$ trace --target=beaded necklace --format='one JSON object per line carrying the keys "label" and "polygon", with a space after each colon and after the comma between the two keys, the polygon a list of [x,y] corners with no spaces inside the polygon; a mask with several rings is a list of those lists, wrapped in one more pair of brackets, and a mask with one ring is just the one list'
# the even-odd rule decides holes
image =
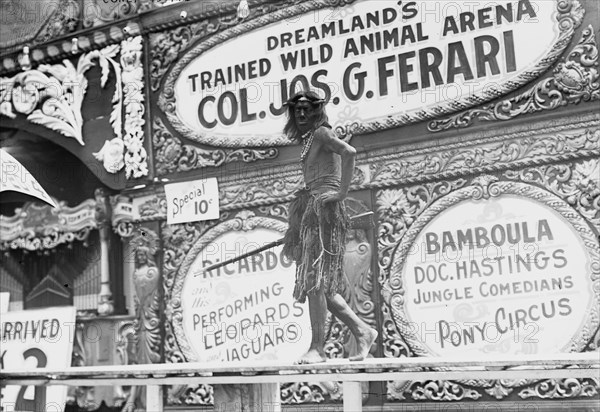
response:
{"label": "beaded necklace", "polygon": [[303,162],[306,157],[311,146],[314,138],[314,133],[312,129],[302,135],[303,147],[300,158],[300,161]]}

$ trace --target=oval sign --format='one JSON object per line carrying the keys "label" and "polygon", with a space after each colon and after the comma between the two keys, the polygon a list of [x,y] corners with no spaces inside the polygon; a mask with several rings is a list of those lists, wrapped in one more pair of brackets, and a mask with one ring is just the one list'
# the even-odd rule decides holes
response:
{"label": "oval sign", "polygon": [[194,248],[182,268],[188,274],[176,280],[172,302],[176,301],[173,328],[179,344],[188,361],[213,362],[241,362],[253,360],[279,360],[290,363],[300,357],[310,343],[310,324],[306,307],[294,301],[295,263],[282,257],[282,245],[210,271],[202,272],[204,267],[242,255],[280,238],[286,226],[284,222],[258,217],[252,217],[246,220],[247,226],[238,226],[241,218],[222,223],[206,235],[207,239],[199,248]]}
{"label": "oval sign", "polygon": [[197,45],[180,60],[168,77],[158,103],[175,128],[187,137],[202,143],[222,147],[273,146],[290,144],[281,133],[286,119],[283,103],[295,90],[311,88],[329,101],[327,107],[330,123],[341,133],[374,131],[428,119],[479,104],[507,93],[532,80],[549,67],[563,51],[582,17],[571,2],[547,1],[412,1],[398,2],[365,0],[353,2],[343,7],[331,8],[332,1],[312,1],[310,7],[324,7],[300,14],[306,5],[296,5],[273,13],[266,18],[257,18],[221,32]]}
{"label": "oval sign", "polygon": [[480,198],[482,191],[472,187],[462,189],[441,199],[424,212],[415,222],[401,243],[394,259],[390,281],[393,290],[392,304],[395,320],[402,328],[404,338],[419,356],[471,356],[475,353],[520,354],[547,354],[582,350],[590,334],[598,325],[598,302],[600,290],[600,262],[597,242],[584,220],[563,201],[552,194],[521,183],[503,182],[491,185],[488,191],[496,197]]}

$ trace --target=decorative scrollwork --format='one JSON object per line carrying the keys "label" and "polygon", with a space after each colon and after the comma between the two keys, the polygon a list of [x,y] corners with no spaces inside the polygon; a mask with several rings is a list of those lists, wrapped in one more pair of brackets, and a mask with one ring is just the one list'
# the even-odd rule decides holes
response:
{"label": "decorative scrollwork", "polygon": [[488,199],[491,197],[500,195],[499,194],[498,190],[494,190],[492,183],[499,181],[497,177],[488,175],[483,175],[477,177],[473,179],[472,184],[472,188],[471,197],[475,200]]}
{"label": "decorative scrollwork", "polygon": [[[118,65],[112,58],[118,53],[118,46],[113,45],[100,50],[96,50],[80,56],[76,67],[68,60],[64,60],[62,65],[52,65],[42,64],[35,70],[29,70],[18,74],[11,78],[2,78],[0,85],[0,114],[12,118],[16,117],[15,111],[26,116],[29,122],[41,125],[57,132],[67,137],[73,138],[84,146],[82,131],[83,120],[81,113],[81,106],[87,90],[88,82],[85,74],[97,61],[102,70],[101,87],[105,86],[108,79],[110,61],[114,65]],[[120,84],[118,84],[118,99],[120,102]]]}
{"label": "decorative scrollwork", "polygon": [[141,221],[145,221],[162,217],[166,216],[167,205],[165,197],[160,195],[155,195],[143,201],[138,204],[138,212]]}
{"label": "decorative scrollwork", "polygon": [[91,230],[99,228],[99,216],[96,212],[96,200],[89,199],[72,208],[65,206],[64,202],[59,202],[58,208],[54,208],[49,205],[41,205],[34,203],[28,203],[22,208],[15,209],[15,215],[10,217],[0,216],[2,224],[0,231],[0,250],[23,249],[32,251],[37,250],[47,250],[52,249],[62,244],[68,244],[78,240],[86,242]]}
{"label": "decorative scrollwork", "polygon": [[277,157],[279,153],[278,149],[274,148],[269,148],[265,149],[241,149],[226,151],[227,157],[226,155],[225,163],[237,161],[241,161],[247,163],[254,162],[258,160],[273,159]]}
{"label": "decorative scrollwork", "polygon": [[267,159],[273,159],[277,157],[279,153],[278,149],[274,148],[260,149],[243,149],[231,150],[215,149],[211,150],[198,148],[192,145],[185,145],[181,143],[181,140],[169,133],[164,124],[158,117],[154,122],[154,133],[153,142],[155,150],[156,166],[157,175],[164,175],[170,173],[183,172],[206,167],[217,167],[229,162],[241,161],[247,163]]}
{"label": "decorative scrollwork", "polygon": [[212,405],[214,402],[214,395],[213,386],[209,385],[202,384],[194,386],[180,385],[169,388],[167,403],[170,405]]}
{"label": "decorative scrollwork", "polygon": [[385,357],[391,357],[395,358],[404,357],[410,357],[412,353],[409,347],[404,340],[401,332],[393,320],[390,307],[386,301],[382,304],[383,324],[383,340],[382,338],[383,352]]}
{"label": "decorative scrollwork", "polygon": [[511,393],[513,392],[513,388],[507,385],[503,385],[500,381],[496,380],[494,383],[493,387],[484,389],[486,390],[484,391],[491,396],[495,397],[497,399],[502,399],[506,397]]}
{"label": "decorative scrollwork", "polygon": [[283,220],[287,221],[288,217],[288,209],[287,205],[283,204],[277,204],[275,205],[265,206],[261,206],[257,208],[259,212],[264,215],[277,218]]}
{"label": "decorative scrollwork", "polygon": [[88,28],[102,25],[135,15],[138,8],[138,1],[103,2],[102,0],[83,0],[83,27]]}
{"label": "decorative scrollwork", "polygon": [[[390,189],[377,191],[377,212],[379,216],[378,235],[379,262],[380,270],[379,283],[384,286],[389,280],[388,267],[391,261],[391,254],[396,244],[419,213],[439,196],[440,189],[432,184],[421,190],[413,190],[407,195],[405,191],[400,189]],[[391,312],[390,301],[391,295],[384,287],[381,292],[383,302],[381,307],[382,315],[382,345],[384,357],[412,357],[412,352],[402,336],[402,331],[394,321]],[[387,400],[405,400],[403,393],[410,386],[411,382],[407,381],[388,382],[387,388]]]}
{"label": "decorative scrollwork", "polygon": [[597,331],[596,331],[595,335],[590,341],[586,349],[586,351],[597,351],[600,347],[600,329],[599,327]]}
{"label": "decorative scrollwork", "polygon": [[[102,163],[107,172],[116,173],[126,166],[126,178],[137,178],[147,175],[148,171],[146,150],[143,146],[144,134],[143,128],[144,122],[143,70],[141,62],[142,50],[142,37],[138,36],[124,40],[120,45],[113,45],[81,55],[76,67],[68,60],[64,60],[62,65],[52,65],[42,64],[35,70],[24,71],[11,78],[2,78],[0,89],[0,114],[14,119],[18,113],[26,115],[29,122],[41,125],[68,137],[76,139],[81,145],[85,144],[82,132],[83,120],[81,113],[81,106],[87,90],[88,81],[84,74],[97,63],[101,67],[100,87],[105,88],[112,70],[116,79],[109,121],[112,127],[115,137],[107,139],[101,149],[93,154],[96,159]],[[121,49],[120,63],[116,57]],[[123,136],[123,118],[125,135]]]}
{"label": "decorative scrollwork", "polygon": [[411,385],[410,390],[412,393],[412,399],[420,401],[458,401],[466,399],[471,399],[475,400],[479,399],[482,395],[479,391],[471,388],[466,388],[456,382],[446,381],[430,381],[425,383],[420,382],[416,382]]}
{"label": "decorative scrollwork", "polygon": [[514,169],[534,163],[538,164],[559,158],[564,159],[573,158],[585,155],[600,154],[600,131],[596,129],[587,129],[581,131],[566,133],[560,133],[554,132],[540,136],[515,137],[507,138],[494,142],[486,142],[468,147],[462,147],[452,146],[436,152],[403,153],[402,157],[395,158],[391,157],[371,164],[371,178],[372,184],[379,186],[422,179],[426,177],[437,177],[444,176],[453,177],[473,173],[478,170],[492,171],[510,167]]}
{"label": "decorative scrollwork", "polygon": [[349,141],[359,128],[360,124],[357,122],[353,122],[343,125],[336,126],[335,131],[335,132],[338,136],[340,138],[346,141]]}
{"label": "decorative scrollwork", "polygon": [[137,337],[134,322],[132,321],[126,321],[119,325],[118,329],[116,347],[117,357],[120,364],[125,365],[135,363],[136,356],[135,351],[135,347],[137,343]]}
{"label": "decorative scrollwork", "polygon": [[122,238],[126,238],[132,236],[134,227],[133,223],[129,222],[122,221],[113,226],[113,230]]}
{"label": "decorative scrollwork", "polygon": [[409,390],[412,381],[388,381],[386,385],[387,389],[386,399],[390,401],[402,401],[406,400],[405,394],[408,393],[408,388]]}
{"label": "decorative scrollwork", "polygon": [[290,201],[296,191],[303,187],[303,178],[299,172],[280,173],[272,176],[268,176],[270,182],[266,185],[262,179],[250,178],[241,179],[234,184],[223,187],[220,193],[220,204],[224,205],[221,209],[230,210],[247,207],[268,205]]}
{"label": "decorative scrollwork", "polygon": [[366,176],[365,172],[362,168],[358,167],[355,167],[351,184],[353,186],[360,186],[364,184],[366,180]]}
{"label": "decorative scrollwork", "polygon": [[378,239],[380,276],[379,281],[382,285],[388,282],[389,272],[389,267],[391,263],[391,254],[398,242],[404,235],[409,227],[421,212],[442,196],[465,185],[466,179],[459,179],[451,182],[439,182],[416,186],[406,189],[385,189],[377,192],[377,203],[379,219],[379,227]]}
{"label": "decorative scrollwork", "polygon": [[145,111],[144,100],[144,88],[142,60],[142,36],[126,38],[121,43],[121,52],[120,61],[122,68],[122,74],[123,92],[125,96],[125,133],[123,140],[126,149],[124,161],[125,165],[126,178],[139,178],[148,175],[147,151],[144,147],[144,115]]}
{"label": "decorative scrollwork", "polygon": [[237,23],[237,19],[231,15],[224,15],[226,16],[208,18],[196,23],[159,33],[151,33],[150,38],[150,83],[152,91],[159,91],[160,84],[164,75],[170,67],[172,63],[178,60],[180,53],[197,40],[211,34]]}
{"label": "decorative scrollwork", "polygon": [[598,395],[598,389],[600,386],[600,379],[580,379],[570,378],[568,379],[550,379],[539,382],[532,387],[521,390],[518,394],[523,399],[535,398],[546,399],[563,399],[577,397],[594,397]]}
{"label": "decorative scrollwork", "polygon": [[[557,64],[553,72],[553,77],[541,80],[525,92],[510,98],[486,105],[480,108],[468,110],[451,116],[444,119],[434,120],[428,124],[428,129],[434,133],[452,128],[463,128],[472,125],[475,120],[488,121],[508,120],[520,115],[545,110],[552,110],[568,104],[577,104],[583,101],[594,101],[600,99],[600,79],[598,69],[598,50],[593,28],[590,24],[583,32],[580,40],[563,61]],[[563,19],[560,24],[572,25],[573,23]]]}
{"label": "decorative scrollwork", "polygon": [[43,28],[36,36],[35,43],[45,43],[51,40],[75,31],[77,28],[81,8],[79,2],[72,0],[67,0],[56,3],[58,6],[56,10],[46,22]]}
{"label": "decorative scrollwork", "polygon": [[[506,171],[504,175],[508,178],[529,183],[534,183],[542,185],[572,206],[596,227],[600,227],[600,159],[590,159],[577,162],[572,164],[545,165],[540,167]],[[600,132],[596,135],[600,136]]]}
{"label": "decorative scrollwork", "polygon": [[340,401],[342,392],[341,385],[335,382],[302,382],[298,383],[283,384],[281,390],[281,398],[282,404],[295,404],[318,403],[322,403],[328,399]]}

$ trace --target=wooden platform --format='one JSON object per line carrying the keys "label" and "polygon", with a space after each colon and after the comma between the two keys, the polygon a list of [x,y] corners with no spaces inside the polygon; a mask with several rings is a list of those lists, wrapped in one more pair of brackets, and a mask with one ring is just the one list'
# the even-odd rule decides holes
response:
{"label": "wooden platform", "polygon": [[[163,411],[162,385],[187,384],[241,384],[260,385],[260,392],[278,394],[273,385],[287,382],[320,381],[344,381],[344,411],[362,411],[360,383],[366,381],[411,380],[503,379],[594,378],[600,378],[600,352],[561,354],[547,356],[515,356],[499,358],[491,356],[485,358],[457,359],[423,358],[369,359],[364,361],[332,360],[323,363],[308,365],[295,365],[278,362],[250,362],[237,365],[218,363],[193,363],[113,366],[79,367],[56,370],[45,369],[0,371],[0,379],[3,385],[13,384],[22,385],[63,385],[76,386],[133,385],[147,386],[147,400],[148,410]],[[271,399],[272,403],[279,403],[279,399]],[[270,407],[272,411],[281,410]]]}

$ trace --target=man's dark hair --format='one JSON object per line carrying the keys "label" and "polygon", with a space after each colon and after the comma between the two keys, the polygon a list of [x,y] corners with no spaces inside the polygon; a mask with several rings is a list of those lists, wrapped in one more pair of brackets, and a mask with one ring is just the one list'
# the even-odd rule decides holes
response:
{"label": "man's dark hair", "polygon": [[301,101],[308,101],[318,113],[314,124],[312,127],[313,131],[322,125],[330,126],[327,124],[328,118],[325,112],[325,101],[318,96],[314,91],[300,91],[288,100],[285,104],[287,107],[287,115],[288,119],[283,131],[288,137],[291,140],[295,142],[300,141],[302,135],[296,126],[294,109],[296,105]]}

